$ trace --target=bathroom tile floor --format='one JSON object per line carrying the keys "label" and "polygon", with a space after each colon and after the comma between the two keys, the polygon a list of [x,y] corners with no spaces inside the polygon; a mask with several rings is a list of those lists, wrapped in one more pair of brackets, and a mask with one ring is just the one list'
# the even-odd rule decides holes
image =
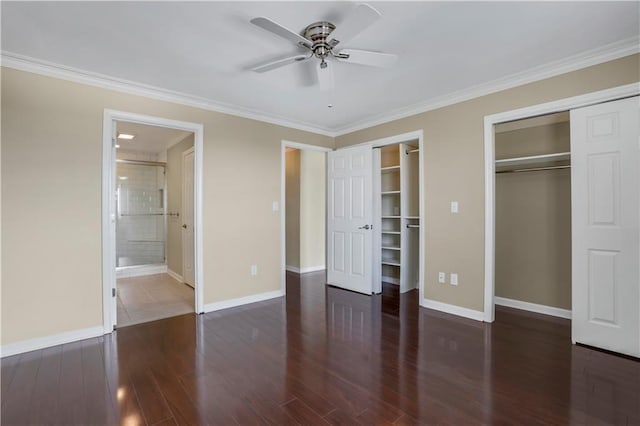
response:
{"label": "bathroom tile floor", "polygon": [[121,278],[117,280],[117,326],[121,327],[194,312],[194,289],[186,284],[180,282],[164,273],[144,276]]}

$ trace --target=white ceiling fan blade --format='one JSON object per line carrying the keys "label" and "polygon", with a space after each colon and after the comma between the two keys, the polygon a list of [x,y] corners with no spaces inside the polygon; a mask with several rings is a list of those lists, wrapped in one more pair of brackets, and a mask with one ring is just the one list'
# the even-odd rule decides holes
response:
{"label": "white ceiling fan blade", "polygon": [[378,67],[387,68],[393,66],[397,60],[397,55],[363,50],[349,49],[341,50],[338,55],[347,54],[349,58],[342,58],[339,56],[335,56],[339,61],[364,65]]}
{"label": "white ceiling fan blade", "polygon": [[369,5],[363,3],[358,5],[337,27],[330,35],[331,39],[329,42],[333,47],[339,43],[345,44],[380,18],[381,14],[375,9]]}
{"label": "white ceiling fan blade", "polygon": [[250,22],[255,25],[273,33],[281,37],[291,41],[297,45],[303,45],[309,48],[312,44],[312,42],[291,30],[267,18],[263,17],[259,17],[251,20]]}
{"label": "white ceiling fan blade", "polygon": [[322,68],[322,63],[318,61],[316,68],[319,86],[321,91],[325,91],[333,89],[335,87],[334,74],[329,62],[325,62],[326,67]]}
{"label": "white ceiling fan blade", "polygon": [[296,55],[294,56],[288,57],[265,63],[251,68],[251,72],[252,71],[259,73],[263,73],[286,65],[296,62],[302,61],[310,57],[307,55]]}

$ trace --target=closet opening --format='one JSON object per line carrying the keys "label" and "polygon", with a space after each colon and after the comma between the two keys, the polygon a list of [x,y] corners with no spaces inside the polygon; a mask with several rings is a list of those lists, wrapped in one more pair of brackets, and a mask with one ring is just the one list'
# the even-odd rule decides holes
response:
{"label": "closet opening", "polygon": [[287,303],[314,304],[324,303],[326,278],[326,153],[329,149],[291,142],[282,141],[282,215],[283,221],[281,242],[283,250],[282,258],[283,278],[283,292],[287,294]]}
{"label": "closet opening", "polygon": [[420,181],[419,140],[414,139],[373,148],[373,209],[374,213],[373,244],[374,249],[373,258],[374,271],[373,276],[374,292],[382,295],[382,313],[398,316],[405,309],[404,305],[419,306],[420,270]]}
{"label": "closet opening", "polygon": [[494,304],[570,319],[572,303],[572,275],[571,136],[568,110],[555,113],[498,124],[494,126],[495,148],[495,279]]}
{"label": "closet opening", "polygon": [[194,206],[194,132],[122,121],[116,121],[115,208],[116,320],[116,326],[121,327],[194,312],[195,308]]}

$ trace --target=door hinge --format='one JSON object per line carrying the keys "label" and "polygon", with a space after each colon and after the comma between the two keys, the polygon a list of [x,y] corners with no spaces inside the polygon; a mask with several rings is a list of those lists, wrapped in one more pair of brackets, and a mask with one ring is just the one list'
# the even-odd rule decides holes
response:
{"label": "door hinge", "polygon": [[112,297],[116,297],[116,288],[112,288]]}

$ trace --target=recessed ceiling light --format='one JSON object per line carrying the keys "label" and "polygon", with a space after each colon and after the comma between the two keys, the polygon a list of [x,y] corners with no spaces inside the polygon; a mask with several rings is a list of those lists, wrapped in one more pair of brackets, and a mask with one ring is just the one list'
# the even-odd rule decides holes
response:
{"label": "recessed ceiling light", "polygon": [[126,180],[129,178],[126,176],[120,176],[119,179],[122,180]]}
{"label": "recessed ceiling light", "polygon": [[120,145],[116,144],[115,147],[116,149],[120,148]]}
{"label": "recessed ceiling light", "polygon": [[135,135],[122,133],[119,133],[117,137],[118,139],[131,140],[135,138]]}
{"label": "recessed ceiling light", "polygon": [[328,108],[332,108],[333,106],[333,104],[328,104],[328,106],[327,104]]}

